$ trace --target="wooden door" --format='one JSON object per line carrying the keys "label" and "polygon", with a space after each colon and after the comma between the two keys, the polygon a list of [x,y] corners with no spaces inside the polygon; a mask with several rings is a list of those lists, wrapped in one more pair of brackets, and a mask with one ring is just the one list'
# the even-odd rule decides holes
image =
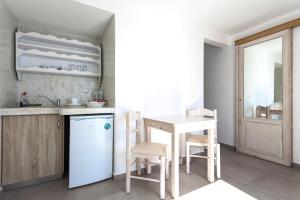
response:
{"label": "wooden door", "polygon": [[53,175],[58,175],[63,173],[63,117],[56,115],[37,115],[33,116],[13,116],[3,117],[3,149],[2,178],[2,183],[4,186],[16,183],[33,180]]}
{"label": "wooden door", "polygon": [[291,59],[292,49],[291,30],[287,30],[237,46],[238,76],[238,114],[237,151],[262,158],[274,162],[288,166],[291,166],[292,152],[292,81]]}

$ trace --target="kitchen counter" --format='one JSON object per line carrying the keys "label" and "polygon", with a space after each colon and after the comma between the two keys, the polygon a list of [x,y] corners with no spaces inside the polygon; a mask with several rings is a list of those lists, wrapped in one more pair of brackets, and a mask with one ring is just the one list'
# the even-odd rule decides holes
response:
{"label": "kitchen counter", "polygon": [[20,107],[18,108],[0,108],[0,116],[7,116],[28,115],[41,115],[48,114],[69,115],[80,115],[95,114],[110,113],[114,113],[115,109],[113,107],[93,108],[82,107],[78,108],[73,108],[63,107],[59,108],[49,107]]}
{"label": "kitchen counter", "polygon": [[95,108],[90,108],[85,107],[81,108],[62,108],[58,109],[59,111],[59,115],[80,115],[95,114],[110,113],[114,113],[115,111],[115,109],[111,107]]}

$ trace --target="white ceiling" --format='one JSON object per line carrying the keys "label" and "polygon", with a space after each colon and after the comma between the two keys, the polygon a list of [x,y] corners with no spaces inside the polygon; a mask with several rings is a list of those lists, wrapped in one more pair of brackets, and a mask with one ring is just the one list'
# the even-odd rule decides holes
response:
{"label": "white ceiling", "polygon": [[202,25],[207,28],[213,31],[217,31],[227,35],[235,35],[245,30],[253,27],[257,25],[273,19],[280,16],[285,15],[300,8],[300,0],[200,0],[186,0],[186,7],[183,7],[189,18],[197,23]]}
{"label": "white ceiling", "polygon": [[[241,34],[248,30],[265,23],[274,25],[288,21],[300,17],[300,0],[100,0],[76,0],[99,8],[115,9],[118,6],[128,10],[129,5],[137,9],[147,6],[165,11],[166,15],[173,13],[191,22],[196,24],[200,27],[208,30],[217,34],[222,34],[233,39],[237,39]],[[266,26],[262,29],[269,28],[269,27]]]}
{"label": "white ceiling", "polygon": [[[237,38],[242,33],[248,30],[265,23],[280,18],[276,23],[282,22],[293,19],[300,16],[300,0],[100,0],[77,0],[113,12],[120,9],[127,9],[129,4],[136,9],[149,6],[166,11],[166,14],[175,13],[184,19],[196,24],[200,27],[211,31],[215,33]],[[44,26],[57,28],[80,35],[87,37],[96,38],[100,36],[109,20],[112,16],[112,13],[99,9],[94,8],[71,0],[2,0],[20,23],[26,23],[30,22],[39,24]],[[294,13],[288,17],[282,17]]]}
{"label": "white ceiling", "polygon": [[102,34],[114,13],[99,9],[89,6],[81,4],[72,0],[1,0],[9,11],[13,16],[18,23],[18,25],[33,27],[37,27],[38,26],[49,31],[58,32],[75,35],[93,40],[99,40]]}

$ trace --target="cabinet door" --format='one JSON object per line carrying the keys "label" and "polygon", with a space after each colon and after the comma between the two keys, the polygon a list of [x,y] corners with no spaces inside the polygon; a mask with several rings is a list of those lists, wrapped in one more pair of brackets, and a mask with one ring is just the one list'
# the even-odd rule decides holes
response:
{"label": "cabinet door", "polygon": [[2,184],[7,185],[20,182],[32,180],[53,175],[62,174],[63,166],[63,119],[61,116],[53,115],[39,115],[35,116],[15,116],[3,117],[3,145]]}
{"label": "cabinet door", "polygon": [[38,144],[38,177],[44,177],[61,174],[63,173],[63,132],[64,128],[63,123],[63,116],[53,115],[39,115],[38,118],[38,132],[39,136],[37,146]]}

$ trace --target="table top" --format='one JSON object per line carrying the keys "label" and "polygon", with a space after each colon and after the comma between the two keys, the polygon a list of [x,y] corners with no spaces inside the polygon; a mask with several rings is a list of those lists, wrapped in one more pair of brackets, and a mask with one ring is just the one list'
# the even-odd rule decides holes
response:
{"label": "table top", "polygon": [[209,122],[213,121],[217,121],[216,119],[204,117],[196,116],[177,115],[166,115],[164,116],[158,116],[144,117],[144,119],[152,120],[166,123],[175,125],[182,124],[194,123],[201,122],[205,122],[205,121]]}

